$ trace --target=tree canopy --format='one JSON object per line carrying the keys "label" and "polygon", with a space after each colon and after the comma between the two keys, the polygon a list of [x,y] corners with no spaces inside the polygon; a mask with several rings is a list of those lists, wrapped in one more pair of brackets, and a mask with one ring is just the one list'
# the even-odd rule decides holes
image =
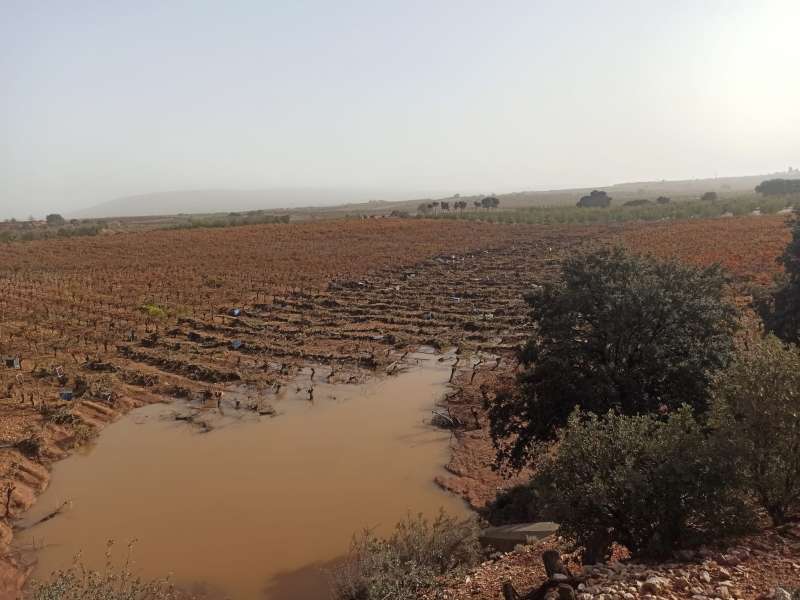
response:
{"label": "tree canopy", "polygon": [[784,179],[778,178],[763,181],[763,182],[755,187],[756,192],[766,196],[775,195],[782,195],[796,193],[800,193],[800,179]]}
{"label": "tree canopy", "polygon": [[796,218],[793,223],[791,240],[778,260],[784,266],[785,272],[784,280],[767,297],[758,300],[757,307],[764,321],[766,330],[773,333],[786,342],[800,343],[800,218]]}
{"label": "tree canopy", "polygon": [[497,208],[500,203],[499,199],[494,196],[488,196],[483,198],[480,202],[482,207],[487,209],[492,208]]}
{"label": "tree canopy", "polygon": [[526,370],[520,377],[519,393],[500,395],[489,407],[492,436],[498,448],[498,458],[518,467],[525,464],[536,441],[552,438],[576,406],[599,415],[613,409],[628,415],[668,411],[686,403],[696,410],[706,410],[712,373],[728,364],[733,348],[733,335],[737,327],[737,310],[725,297],[726,278],[718,265],[699,268],[629,254],[619,248],[574,256],[564,263],[561,282],[544,284],[526,297],[536,324],[535,333],[519,354]]}
{"label": "tree canopy", "polygon": [[612,198],[604,191],[594,190],[589,194],[580,198],[576,206],[580,208],[606,208],[610,206]]}
{"label": "tree canopy", "polygon": [[55,225],[57,226],[66,224],[66,220],[59,214],[55,214],[50,214],[46,215],[46,221],[48,225]]}

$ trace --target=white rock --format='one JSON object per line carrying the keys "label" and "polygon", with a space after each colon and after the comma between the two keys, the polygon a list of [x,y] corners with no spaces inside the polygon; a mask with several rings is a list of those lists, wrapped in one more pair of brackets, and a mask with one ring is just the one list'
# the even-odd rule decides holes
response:
{"label": "white rock", "polygon": [[772,595],[773,600],[792,600],[792,595],[786,590],[780,587],[776,587],[773,592],[773,597]]}

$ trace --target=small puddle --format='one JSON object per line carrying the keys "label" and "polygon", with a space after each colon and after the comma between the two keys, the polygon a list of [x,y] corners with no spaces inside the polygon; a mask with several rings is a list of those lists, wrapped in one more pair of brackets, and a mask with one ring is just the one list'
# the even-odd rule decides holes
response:
{"label": "small puddle", "polygon": [[324,567],[344,553],[353,534],[367,527],[386,533],[409,512],[434,516],[440,507],[455,515],[468,512],[461,500],[442,491],[431,481],[447,460],[449,434],[426,425],[432,407],[444,391],[450,370],[430,357],[427,366],[394,377],[359,385],[317,385],[314,403],[296,398],[275,403],[279,416],[233,419],[228,413],[209,434],[173,420],[175,406],[155,405],[138,409],[105,429],[93,449],[55,464],[50,485],[25,520],[32,522],[69,498],[73,503],[70,510],[17,536],[19,547],[40,547],[34,578],[43,579],[56,569],[68,567],[79,550],[85,563],[98,568],[103,565],[106,540],[115,539],[117,561],[124,558],[126,544],[135,538],[134,569],[148,579],[171,573],[176,585],[205,592],[216,598],[328,600]]}

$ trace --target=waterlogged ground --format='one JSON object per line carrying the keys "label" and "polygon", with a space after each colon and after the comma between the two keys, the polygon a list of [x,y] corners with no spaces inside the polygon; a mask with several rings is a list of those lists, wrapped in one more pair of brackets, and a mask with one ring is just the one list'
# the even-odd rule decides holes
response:
{"label": "waterlogged ground", "polygon": [[68,498],[73,504],[66,512],[17,536],[17,547],[39,547],[35,579],[69,565],[78,551],[91,566],[102,566],[107,539],[115,539],[119,561],[129,540],[137,539],[134,555],[137,569],[147,578],[172,573],[175,583],[219,597],[242,599],[327,599],[325,566],[344,552],[353,533],[367,526],[385,532],[409,511],[433,515],[442,507],[455,514],[467,512],[460,500],[438,489],[432,481],[448,458],[449,434],[426,425],[432,406],[444,394],[450,367],[431,358],[416,370],[362,385],[316,385],[312,403],[305,393],[292,393],[275,404],[277,417],[259,417],[249,411],[224,409],[225,416],[209,414],[210,432],[202,433],[202,428],[174,420],[175,405],[154,405],[135,411],[103,431],[95,447],[55,464],[51,484],[25,520],[33,522]]}

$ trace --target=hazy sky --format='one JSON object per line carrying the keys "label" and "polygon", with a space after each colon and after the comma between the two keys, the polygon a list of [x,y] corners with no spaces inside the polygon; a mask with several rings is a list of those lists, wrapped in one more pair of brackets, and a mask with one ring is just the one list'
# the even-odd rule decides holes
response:
{"label": "hazy sky", "polygon": [[800,45],[797,41],[800,0],[784,0],[476,1],[232,1],[0,1],[0,217],[77,209],[123,195],[178,189],[347,186],[414,194],[423,191],[475,193],[607,184],[621,181],[770,172],[800,163]]}

